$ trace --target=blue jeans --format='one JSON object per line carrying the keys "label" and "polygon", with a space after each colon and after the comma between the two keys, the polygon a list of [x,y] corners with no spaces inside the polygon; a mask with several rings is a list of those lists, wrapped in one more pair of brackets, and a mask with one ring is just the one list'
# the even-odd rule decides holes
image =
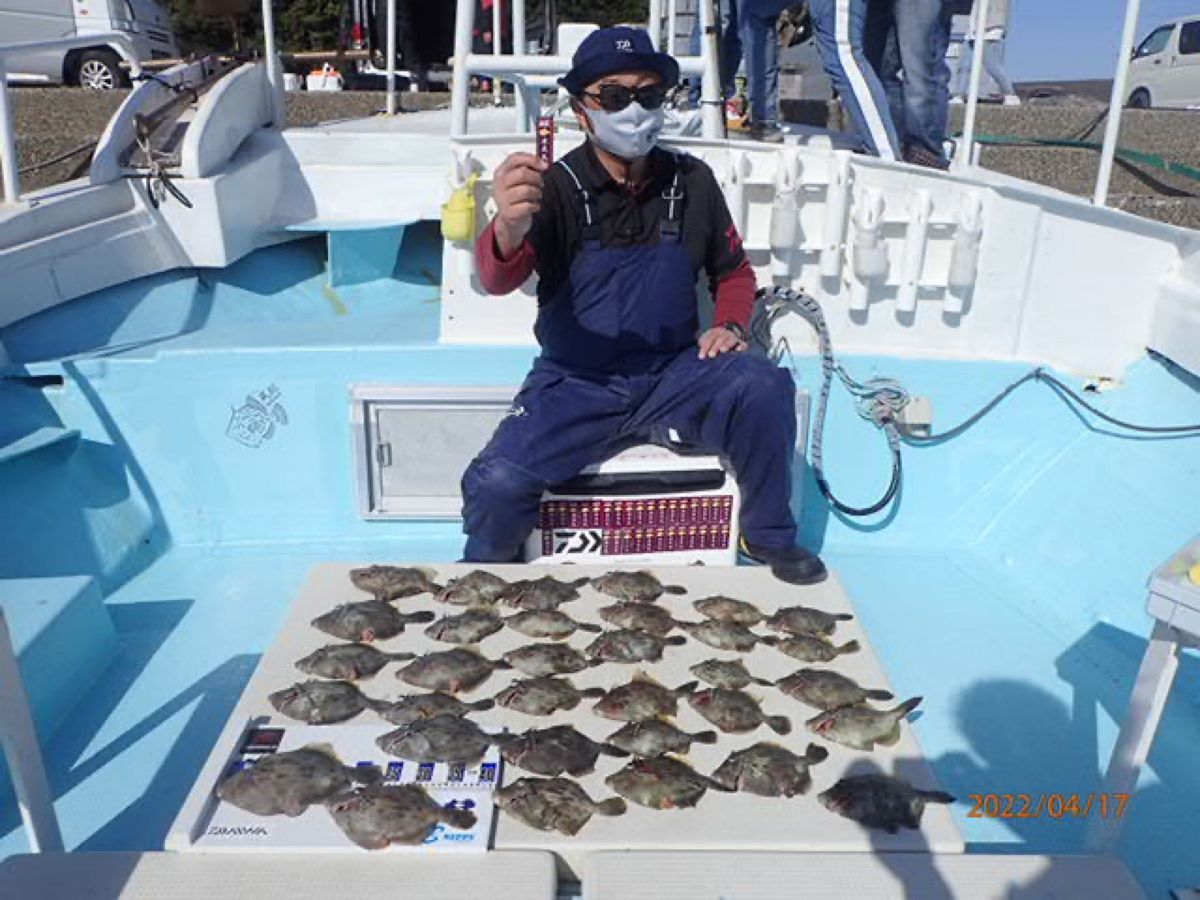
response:
{"label": "blue jeans", "polygon": [[779,41],[777,31],[777,21],[780,13],[790,5],[788,0],[741,0],[738,23],[745,60],[750,106],[750,121],[756,125],[773,125],[778,117],[779,81]]}
{"label": "blue jeans", "polygon": [[[983,64],[985,70],[995,83],[1002,95],[1016,94],[1013,84],[1000,59],[1004,44],[1004,39],[988,40],[983,41]],[[956,96],[965,97],[969,90],[970,76],[973,63],[973,54],[976,42],[972,40],[963,42],[955,80],[954,92]],[[986,78],[980,94],[986,95]]]}
{"label": "blue jeans", "polygon": [[825,70],[851,118],[862,146],[869,152],[880,157],[893,160],[901,157],[900,144],[884,88],[865,55],[863,42],[869,5],[886,0],[810,0],[810,9],[817,45]]}
{"label": "blue jeans", "polygon": [[892,116],[903,144],[920,146],[942,157],[948,121],[949,90],[951,71],[946,61],[952,16],[945,0],[871,0],[864,32],[864,48],[868,60],[875,69],[886,91]]}
{"label": "blue jeans", "polygon": [[[735,77],[742,60],[742,44],[738,26],[738,0],[720,0],[719,7],[720,22],[719,43],[719,61],[721,81],[721,92],[724,98],[731,98],[736,94]],[[689,45],[689,55],[700,56],[702,35],[697,14]],[[701,97],[700,80],[696,79],[689,91],[689,99],[693,105],[698,104]]]}

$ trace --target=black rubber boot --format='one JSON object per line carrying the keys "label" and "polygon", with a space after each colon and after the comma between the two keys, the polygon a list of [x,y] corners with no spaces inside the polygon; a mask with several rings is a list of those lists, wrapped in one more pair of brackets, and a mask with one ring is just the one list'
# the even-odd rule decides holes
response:
{"label": "black rubber boot", "polygon": [[817,584],[826,580],[828,572],[824,564],[818,556],[798,545],[780,549],[766,549],[750,545],[743,536],[739,541],[739,557],[753,563],[769,566],[776,578],[787,583],[797,585],[810,585]]}

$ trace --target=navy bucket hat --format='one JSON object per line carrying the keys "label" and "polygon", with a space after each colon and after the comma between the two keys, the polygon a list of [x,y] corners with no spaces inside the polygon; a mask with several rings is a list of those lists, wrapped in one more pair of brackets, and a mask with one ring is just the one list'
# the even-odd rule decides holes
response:
{"label": "navy bucket hat", "polygon": [[679,65],[672,56],[655,50],[646,30],[622,26],[594,30],[578,47],[572,59],[572,69],[558,81],[573,96],[579,97],[588,85],[607,75],[616,73],[643,70],[656,72],[661,78],[664,89],[679,83]]}

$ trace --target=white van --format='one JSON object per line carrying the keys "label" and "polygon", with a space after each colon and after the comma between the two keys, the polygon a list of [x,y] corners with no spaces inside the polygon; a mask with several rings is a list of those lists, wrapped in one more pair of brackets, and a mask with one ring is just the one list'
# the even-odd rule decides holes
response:
{"label": "white van", "polygon": [[[6,45],[59,39],[118,31],[129,35],[140,61],[178,57],[178,48],[171,28],[169,12],[155,0],[0,0],[0,44]],[[112,46],[100,42],[95,46],[6,56],[9,81],[15,83],[62,83],[96,89],[113,89],[127,84],[127,74],[120,66],[121,57]]]}
{"label": "white van", "polygon": [[1194,16],[1160,26],[1152,31],[1136,49],[1130,67],[1130,93],[1127,101],[1129,106],[1140,108],[1158,107],[1163,108],[1200,109],[1200,16]]}

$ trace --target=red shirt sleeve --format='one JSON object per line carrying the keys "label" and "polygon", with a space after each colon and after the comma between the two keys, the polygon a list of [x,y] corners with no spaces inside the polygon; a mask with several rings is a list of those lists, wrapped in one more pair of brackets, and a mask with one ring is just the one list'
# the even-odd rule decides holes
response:
{"label": "red shirt sleeve", "polygon": [[744,255],[741,264],[731,272],[715,280],[715,307],[713,325],[718,326],[728,322],[735,322],[748,331],[757,289],[756,276],[748,260]]}
{"label": "red shirt sleeve", "polygon": [[476,265],[481,284],[488,293],[495,295],[507,294],[519,288],[536,270],[536,252],[528,235],[514,254],[505,260],[501,258],[495,239],[493,219],[480,235],[475,245]]}

